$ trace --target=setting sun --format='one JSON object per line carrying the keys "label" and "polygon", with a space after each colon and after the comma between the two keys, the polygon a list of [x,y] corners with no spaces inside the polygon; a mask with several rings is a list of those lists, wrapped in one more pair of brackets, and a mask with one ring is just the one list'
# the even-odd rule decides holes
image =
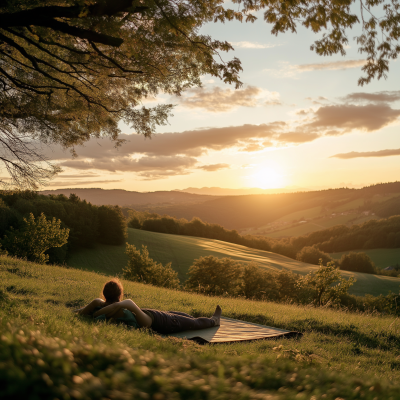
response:
{"label": "setting sun", "polygon": [[285,178],[283,174],[275,168],[267,167],[259,169],[248,177],[251,185],[263,189],[269,189],[280,188],[285,186]]}

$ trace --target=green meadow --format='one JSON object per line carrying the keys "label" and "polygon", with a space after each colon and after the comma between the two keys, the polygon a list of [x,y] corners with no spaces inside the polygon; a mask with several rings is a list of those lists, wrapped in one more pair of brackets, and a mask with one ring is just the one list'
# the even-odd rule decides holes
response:
{"label": "green meadow", "polygon": [[37,264],[0,256],[0,398],[5,399],[25,398],[34,399],[195,399],[297,399],[303,400],[400,399],[400,322],[396,317],[346,312],[327,309],[226,298],[209,297],[123,281],[126,295],[142,307],[184,311],[196,316],[212,314],[216,304],[220,304],[225,316],[304,333],[301,339],[282,339],[218,345],[200,345],[176,338],[163,338],[147,330],[129,330],[121,326],[99,323],[74,315],[72,310],[87,303],[98,296],[107,277],[89,271]]}
{"label": "green meadow", "polygon": [[[138,248],[145,244],[148,248],[150,256],[155,260],[164,264],[172,261],[172,266],[178,273],[181,281],[186,281],[187,273],[194,260],[202,256],[229,257],[242,262],[256,262],[259,266],[270,269],[281,269],[301,274],[316,270],[316,266],[297,261],[275,253],[254,249],[243,246],[212,239],[157,233],[129,228],[128,233],[128,243],[133,244]],[[103,245],[90,249],[86,249],[72,254],[68,261],[68,265],[75,268],[102,273],[108,275],[119,275],[127,263],[127,257],[124,252],[126,246],[109,246]],[[351,294],[362,296],[366,294],[371,294],[376,296],[381,294],[386,295],[391,291],[398,294],[400,283],[400,279],[391,277],[381,276],[343,271],[344,276],[354,275],[357,281],[350,290]]]}

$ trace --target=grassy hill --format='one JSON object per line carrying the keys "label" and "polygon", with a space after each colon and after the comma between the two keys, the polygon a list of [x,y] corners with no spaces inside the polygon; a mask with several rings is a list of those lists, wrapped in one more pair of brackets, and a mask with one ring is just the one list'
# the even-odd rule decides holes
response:
{"label": "grassy hill", "polygon": [[[216,240],[184,236],[164,234],[132,229],[128,229],[128,242],[139,248],[142,244],[147,246],[151,257],[155,260],[164,264],[172,261],[172,267],[179,273],[179,278],[183,281],[187,279],[187,272],[194,260],[202,256],[212,255],[218,257],[229,257],[239,261],[248,262],[257,262],[261,267],[273,269],[282,269],[302,274],[315,270],[318,267],[288,258],[278,254],[250,248]],[[72,267],[103,273],[109,275],[120,274],[123,268],[127,263],[127,257],[124,253],[126,246],[107,246],[103,245],[73,253],[67,263]],[[343,271],[344,276],[356,275],[357,281],[351,289],[350,293],[362,296],[369,293],[373,295],[386,294],[390,291],[398,293],[400,284],[400,279],[359,273],[351,273]]]}
{"label": "grassy hill", "polygon": [[141,307],[180,310],[198,316],[211,314],[216,304],[220,304],[225,316],[301,332],[305,335],[299,340],[278,339],[224,345],[204,346],[174,338],[163,338],[146,330],[130,330],[110,324],[96,323],[74,315],[71,310],[86,303],[98,296],[107,277],[91,272],[35,264],[2,256],[0,262],[0,397],[5,400],[18,398],[31,399],[120,399],[131,398],[160,400],[207,399],[289,400],[390,399],[400,399],[400,322],[392,316],[369,315],[281,304],[226,298],[216,298],[158,288],[124,281],[125,293]]}

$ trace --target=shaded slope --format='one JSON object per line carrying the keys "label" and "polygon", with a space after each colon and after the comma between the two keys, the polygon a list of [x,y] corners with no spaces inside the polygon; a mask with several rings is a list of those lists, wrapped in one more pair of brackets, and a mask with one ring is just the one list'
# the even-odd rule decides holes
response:
{"label": "shaded slope", "polygon": [[[183,281],[187,279],[187,271],[195,259],[204,256],[212,255],[218,257],[229,257],[239,261],[248,262],[256,262],[262,267],[272,269],[282,269],[296,273],[305,274],[316,269],[316,266],[297,261],[278,254],[246,247],[216,240],[165,234],[129,229],[128,242],[139,248],[142,244],[147,246],[151,257],[155,260],[164,264],[172,261],[172,267],[179,273],[179,278]],[[126,246],[99,246],[93,249],[85,250],[74,253],[68,261],[68,265],[77,268],[100,272],[111,275],[121,274],[123,268],[127,263],[127,257],[124,253]],[[350,292],[362,296],[369,293],[373,295],[386,294],[390,291],[398,293],[400,280],[395,278],[343,271],[343,275],[347,277],[352,275],[356,276],[357,281]]]}

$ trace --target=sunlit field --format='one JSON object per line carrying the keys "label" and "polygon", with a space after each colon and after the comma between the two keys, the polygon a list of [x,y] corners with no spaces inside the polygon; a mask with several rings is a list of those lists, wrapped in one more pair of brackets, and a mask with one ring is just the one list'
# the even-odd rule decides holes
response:
{"label": "sunlit field", "polygon": [[[172,261],[172,267],[179,273],[179,278],[183,281],[187,279],[187,272],[194,260],[202,256],[229,257],[239,261],[248,262],[256,262],[262,267],[272,269],[282,269],[296,273],[305,274],[315,270],[316,266],[300,262],[275,253],[254,249],[217,240],[157,233],[133,229],[128,229],[128,242],[139,248],[143,244],[147,246],[151,257],[155,260],[164,264]],[[127,263],[127,257],[124,253],[126,246],[107,246],[103,245],[73,253],[67,264],[75,268],[98,272],[109,275],[121,274]],[[390,291],[398,293],[400,285],[400,280],[396,278],[343,271],[344,276],[356,275],[357,281],[351,289],[349,293],[363,296],[367,294],[377,295],[382,294],[386,295]]]}
{"label": "sunlit field", "polygon": [[288,214],[275,220],[269,224],[241,230],[243,234],[261,235],[275,238],[299,236],[338,225],[343,224],[348,225],[361,224],[372,219],[379,219],[379,216],[371,214],[366,215],[358,209],[364,205],[367,200],[374,204],[381,203],[392,198],[399,194],[390,194],[386,195],[376,195],[369,199],[359,198],[361,199],[344,199],[342,204],[336,206],[332,205],[328,209],[320,206],[308,208],[303,210]]}
{"label": "sunlit field", "polygon": [[163,338],[146,330],[132,331],[119,326],[93,323],[72,313],[73,309],[86,303],[98,296],[107,277],[90,272],[53,266],[45,266],[12,259],[2,256],[0,260],[0,292],[1,296],[0,323],[1,334],[0,349],[0,381],[7,380],[9,390],[20,391],[51,392],[54,398],[67,393],[72,398],[95,398],[97,393],[128,393],[138,396],[140,391],[159,396],[154,398],[223,398],[311,399],[314,394],[319,399],[353,399],[400,398],[398,383],[400,376],[400,322],[392,316],[365,315],[332,310],[236,299],[209,297],[164,289],[124,281],[126,295],[142,307],[180,310],[198,316],[211,314],[217,303],[221,305],[224,316],[302,332],[303,338],[296,340],[288,339],[268,340],[245,343],[205,346],[174,338]]}

